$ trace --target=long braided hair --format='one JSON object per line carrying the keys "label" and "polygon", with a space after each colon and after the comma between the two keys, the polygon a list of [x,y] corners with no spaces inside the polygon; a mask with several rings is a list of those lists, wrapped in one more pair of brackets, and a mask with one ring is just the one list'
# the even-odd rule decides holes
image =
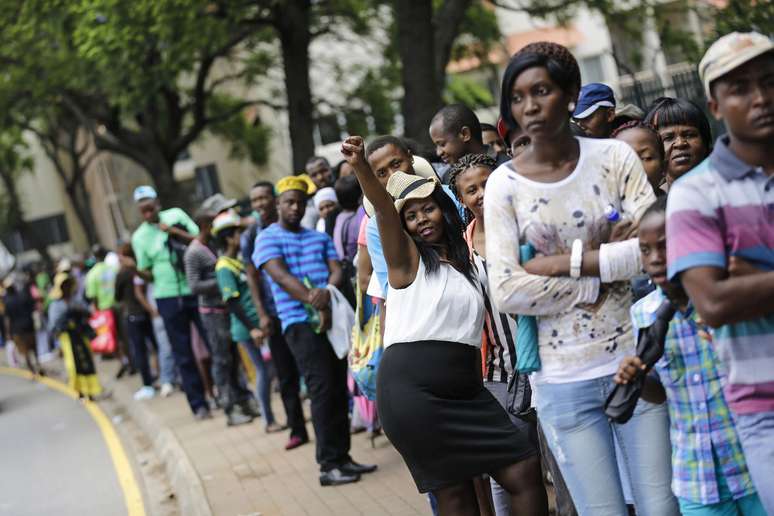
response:
{"label": "long braided hair", "polygon": [[[457,187],[457,180],[459,176],[471,168],[480,167],[488,168],[490,171],[495,169],[496,165],[496,160],[490,156],[485,154],[467,154],[451,166],[449,174],[449,186],[457,199],[462,203],[462,196]],[[466,225],[472,221],[474,217],[472,212],[465,206],[464,217],[464,222]]]}

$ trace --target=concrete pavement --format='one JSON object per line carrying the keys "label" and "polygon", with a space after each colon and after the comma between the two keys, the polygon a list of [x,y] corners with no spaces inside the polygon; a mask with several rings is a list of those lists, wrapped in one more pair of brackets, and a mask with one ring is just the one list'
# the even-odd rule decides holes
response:
{"label": "concrete pavement", "polygon": [[98,425],[82,404],[63,394],[33,381],[0,373],[0,490],[0,514],[18,516],[48,514],[80,516],[86,514],[106,516],[127,515],[127,508],[117,474],[108,448]]}

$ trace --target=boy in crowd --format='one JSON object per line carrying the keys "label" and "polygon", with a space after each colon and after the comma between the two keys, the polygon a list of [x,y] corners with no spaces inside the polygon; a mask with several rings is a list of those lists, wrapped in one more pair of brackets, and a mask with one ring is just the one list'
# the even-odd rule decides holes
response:
{"label": "boy in crowd", "polygon": [[[769,37],[755,33],[732,33],[721,38],[709,48],[698,67],[712,114],[725,123],[728,134],[719,138],[709,158],[675,182],[669,194],[667,220],[668,278],[681,282],[701,318],[714,328],[714,344],[728,374],[725,396],[734,416],[751,475],[766,510],[774,515],[774,392],[774,218],[772,214],[774,199],[774,44]],[[732,271],[748,267],[752,273],[739,278]]]}
{"label": "boy in crowd", "polygon": [[482,133],[482,140],[484,145],[494,150],[498,154],[507,154],[507,148],[503,138],[501,138],[496,127],[494,125],[486,123],[481,123]]}
{"label": "boy in crowd", "polygon": [[596,138],[608,138],[613,130],[613,123],[616,116],[615,109],[616,103],[613,91],[609,86],[599,83],[591,83],[582,87],[573,116],[574,122],[580,126],[589,137]]}
{"label": "boy in crowd", "polygon": [[[635,335],[655,322],[659,308],[667,298],[676,310],[666,335],[664,355],[655,365],[657,379],[647,375],[642,396],[647,401],[662,404],[666,396],[670,415],[673,478],[672,489],[678,499],[682,515],[729,514],[748,516],[766,516],[753,485],[731,412],[722,391],[725,378],[720,370],[716,354],[703,323],[699,319],[683,288],[667,279],[666,235],[665,224],[666,197],[661,197],[644,213],[639,225],[638,236],[643,267],[657,288],[634,305],[631,310]],[[629,356],[622,361],[615,379],[618,384],[628,384],[645,366],[638,356]]]}
{"label": "boy in crowd", "polygon": [[[429,130],[430,137],[436,147],[436,152],[443,161],[450,165],[455,163],[463,156],[469,154],[487,154],[494,158],[498,165],[509,160],[508,156],[503,153],[499,153],[494,147],[485,145],[483,141],[482,126],[475,113],[469,108],[460,104],[453,104],[444,107],[433,117]],[[443,183],[448,184],[444,179]]]}
{"label": "boy in crowd", "polygon": [[[290,175],[277,183],[279,221],[262,231],[257,240],[253,258],[254,266],[267,272],[285,338],[307,383],[312,406],[312,420],[316,437],[316,457],[321,470],[319,479],[322,486],[339,485],[358,481],[361,474],[373,472],[376,466],[358,464],[350,458],[349,405],[347,382],[347,360],[337,358],[325,334],[331,325],[330,296],[327,285],[341,285],[342,272],[332,240],[328,235],[304,228],[301,224],[308,199],[306,182],[300,178]],[[313,328],[310,322],[310,307],[319,314],[319,328]]]}

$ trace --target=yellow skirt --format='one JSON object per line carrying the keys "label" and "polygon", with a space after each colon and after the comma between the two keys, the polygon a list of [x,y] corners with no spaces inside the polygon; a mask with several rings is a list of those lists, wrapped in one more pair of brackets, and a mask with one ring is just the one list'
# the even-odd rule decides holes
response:
{"label": "yellow skirt", "polygon": [[[59,334],[58,338],[63,355],[65,366],[68,376],[68,383],[71,388],[83,396],[97,396],[103,391],[96,374],[77,374],[76,361],[69,332],[64,332]],[[88,344],[86,344],[88,353],[92,353],[88,349]]]}

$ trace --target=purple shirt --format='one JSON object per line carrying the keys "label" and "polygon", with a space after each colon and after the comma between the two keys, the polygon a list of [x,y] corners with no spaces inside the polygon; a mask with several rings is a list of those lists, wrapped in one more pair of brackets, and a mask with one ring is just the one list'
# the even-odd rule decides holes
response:
{"label": "purple shirt", "polygon": [[361,222],[366,213],[364,209],[361,205],[355,212],[351,211],[343,211],[337,216],[334,227],[333,238],[335,248],[340,260],[348,259],[353,261],[357,252],[358,244],[357,244]]}
{"label": "purple shirt", "polygon": [[[774,270],[774,176],[767,176],[763,170],[742,162],[728,147],[727,139],[721,136],[709,158],[675,182],[669,193],[667,215],[668,278],[675,280],[685,270],[697,267],[727,268],[729,256],[737,256],[766,271]],[[722,326],[714,331],[714,341],[721,359],[728,370],[729,385],[726,390],[726,398],[733,410],[741,414],[774,411],[774,313],[767,316]]]}

